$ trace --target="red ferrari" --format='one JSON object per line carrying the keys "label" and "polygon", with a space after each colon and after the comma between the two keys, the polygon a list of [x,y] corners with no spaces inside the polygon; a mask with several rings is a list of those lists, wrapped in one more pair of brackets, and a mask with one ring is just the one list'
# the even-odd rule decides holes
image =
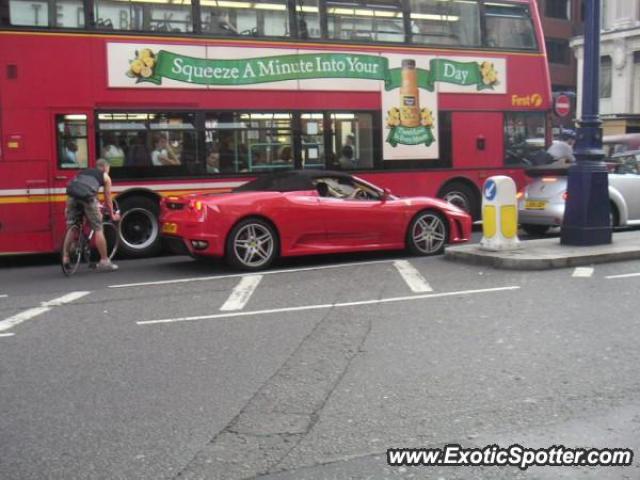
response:
{"label": "red ferrari", "polygon": [[266,175],[248,183],[227,194],[194,194],[182,197],[169,197],[164,199],[161,206],[161,221],[163,237],[178,250],[196,257],[204,256],[225,257],[230,264],[244,270],[266,269],[277,257],[345,252],[407,249],[416,255],[430,255],[442,253],[447,243],[459,243],[467,241],[471,235],[471,217],[455,206],[441,200],[425,197],[397,198],[389,192],[354,176],[339,172],[303,170]]}

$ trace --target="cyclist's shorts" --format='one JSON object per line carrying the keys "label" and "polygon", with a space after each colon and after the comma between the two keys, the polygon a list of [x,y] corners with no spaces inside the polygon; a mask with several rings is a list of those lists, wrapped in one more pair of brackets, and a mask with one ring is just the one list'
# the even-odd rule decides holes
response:
{"label": "cyclist's shorts", "polygon": [[67,225],[72,225],[82,220],[83,213],[91,227],[95,231],[102,231],[102,217],[100,213],[99,201],[95,198],[88,200],[81,200],[70,197],[67,199],[66,212]]}

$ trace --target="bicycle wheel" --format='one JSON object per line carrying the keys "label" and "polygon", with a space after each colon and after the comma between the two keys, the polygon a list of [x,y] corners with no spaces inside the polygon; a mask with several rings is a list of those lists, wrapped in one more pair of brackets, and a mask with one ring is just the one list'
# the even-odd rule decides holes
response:
{"label": "bicycle wheel", "polygon": [[[80,226],[81,225],[75,224],[68,227],[65,236],[65,241],[61,250],[61,265],[63,272],[66,276],[72,276],[77,270],[83,255],[85,239]],[[67,242],[67,251],[69,259],[69,262],[65,264],[64,259],[64,246]]]}
{"label": "bicycle wheel", "polygon": [[106,242],[107,246],[107,253],[109,259],[113,259],[117,252],[119,244],[119,239],[118,228],[114,223],[110,222],[105,222],[103,225],[103,229]]}

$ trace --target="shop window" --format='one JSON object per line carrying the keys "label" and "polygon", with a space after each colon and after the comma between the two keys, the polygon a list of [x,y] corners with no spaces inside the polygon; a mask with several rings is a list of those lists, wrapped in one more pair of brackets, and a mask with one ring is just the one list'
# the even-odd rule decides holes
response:
{"label": "shop window", "polygon": [[410,4],[411,10],[411,37],[413,43],[433,45],[446,45],[470,47],[478,47],[481,42],[480,15],[478,3],[474,1],[461,2],[456,0],[411,0]]}
{"label": "shop window", "polygon": [[66,169],[71,169],[86,168],[88,164],[87,116],[83,114],[66,114],[56,116],[58,164],[59,168]]}
{"label": "shop window", "polygon": [[599,98],[611,98],[612,92],[612,61],[610,56],[602,56],[601,59],[600,67]]}
{"label": "shop window", "polygon": [[570,20],[570,12],[571,2],[568,0],[546,0],[545,5],[545,9],[544,13],[546,17],[548,17],[566,20]]}
{"label": "shop window", "polygon": [[286,0],[263,0],[252,2],[248,2],[240,0],[201,0],[201,23],[203,33],[213,35],[235,36],[276,37],[290,36],[289,18]]}
{"label": "shop window", "polygon": [[504,116],[504,131],[505,165],[525,165],[530,163],[537,153],[545,148],[545,114],[541,112],[507,112]]}
{"label": "shop window", "polygon": [[552,38],[546,40],[546,45],[549,63],[558,64],[568,65],[570,62],[570,49],[568,40],[558,39],[550,39]]}

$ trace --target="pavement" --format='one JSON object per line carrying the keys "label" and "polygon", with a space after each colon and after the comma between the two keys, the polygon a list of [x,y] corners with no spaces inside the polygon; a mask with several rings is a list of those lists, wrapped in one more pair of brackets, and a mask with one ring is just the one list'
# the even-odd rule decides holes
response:
{"label": "pavement", "polygon": [[483,250],[479,244],[467,244],[459,246],[448,247],[445,253],[445,258],[452,261],[464,262],[469,264],[489,266],[500,269],[519,270],[539,270],[574,267],[636,259],[640,259],[640,231],[628,231],[614,233],[612,243],[607,245],[587,246],[573,246],[561,245],[559,238],[547,238],[520,242],[519,249],[504,251],[493,251]]}
{"label": "pavement", "polygon": [[[590,267],[531,272],[502,270],[447,261],[441,257],[411,257],[402,252],[289,259],[266,271],[249,275],[228,270],[223,264],[176,257],[121,261],[117,273],[97,273],[83,267],[73,278],[64,278],[55,260],[40,263],[14,259],[0,270],[0,480],[74,479],[163,480],[376,480],[397,479],[452,480],[637,480],[640,476],[640,358],[637,290],[640,286],[640,259]],[[468,447],[518,443],[527,447],[625,447],[637,452],[630,467],[533,467],[524,472],[515,467],[388,467],[386,460],[387,447],[442,447],[453,442]]]}

